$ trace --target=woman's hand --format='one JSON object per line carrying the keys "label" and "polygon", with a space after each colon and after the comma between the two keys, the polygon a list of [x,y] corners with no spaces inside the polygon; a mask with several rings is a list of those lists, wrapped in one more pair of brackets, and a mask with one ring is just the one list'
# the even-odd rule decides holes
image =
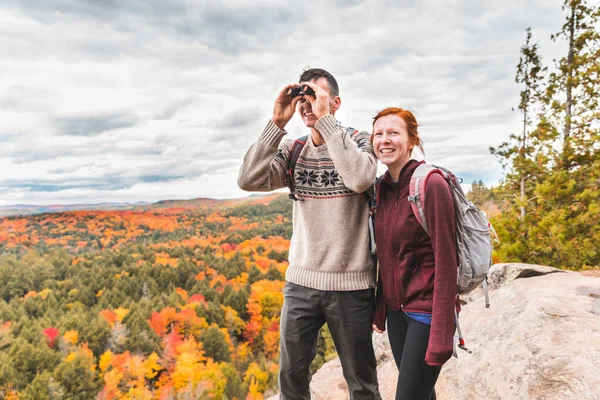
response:
{"label": "woman's hand", "polygon": [[372,327],[373,331],[374,331],[381,334],[384,332],[378,328],[375,324],[372,324]]}

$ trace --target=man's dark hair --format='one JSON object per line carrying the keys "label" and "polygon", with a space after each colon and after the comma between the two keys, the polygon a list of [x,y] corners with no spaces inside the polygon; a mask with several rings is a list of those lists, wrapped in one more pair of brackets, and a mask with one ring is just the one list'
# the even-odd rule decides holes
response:
{"label": "man's dark hair", "polygon": [[334,97],[339,95],[339,88],[336,79],[327,71],[323,69],[317,68],[306,69],[300,76],[299,82],[311,82],[320,78],[325,78],[327,81],[330,90],[330,94]]}

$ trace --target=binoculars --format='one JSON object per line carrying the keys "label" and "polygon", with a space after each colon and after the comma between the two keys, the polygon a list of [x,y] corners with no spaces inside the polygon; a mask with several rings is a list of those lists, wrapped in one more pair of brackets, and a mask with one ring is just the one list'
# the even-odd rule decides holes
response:
{"label": "binoculars", "polygon": [[287,95],[291,98],[292,98],[303,95],[310,95],[314,96],[315,94],[314,90],[311,88],[305,85],[299,85],[289,89]]}

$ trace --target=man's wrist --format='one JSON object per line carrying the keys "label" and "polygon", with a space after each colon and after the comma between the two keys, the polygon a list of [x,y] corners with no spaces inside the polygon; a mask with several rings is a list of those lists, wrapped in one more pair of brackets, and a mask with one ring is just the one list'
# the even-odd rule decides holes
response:
{"label": "man's wrist", "polygon": [[336,119],[334,118],[332,114],[328,114],[318,119],[314,126],[314,127],[321,135],[326,142],[337,132],[339,132]]}
{"label": "man's wrist", "polygon": [[288,121],[286,121],[279,119],[272,118],[271,120],[279,129],[283,131],[285,127],[286,126]]}

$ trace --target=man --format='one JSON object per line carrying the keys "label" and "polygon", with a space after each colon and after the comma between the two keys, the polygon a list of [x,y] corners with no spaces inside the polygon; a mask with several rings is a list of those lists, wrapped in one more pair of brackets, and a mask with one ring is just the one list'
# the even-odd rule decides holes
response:
{"label": "man", "polygon": [[374,282],[373,264],[369,250],[368,205],[362,193],[370,187],[376,175],[376,162],[367,132],[353,133],[338,125],[334,115],[341,105],[337,82],[331,74],[321,69],[308,69],[299,78],[304,94],[292,98],[289,94],[299,84],[290,84],[282,89],[275,101],[272,117],[255,144],[250,147],[243,161],[238,180],[240,188],[250,191],[269,191],[286,186],[286,175],[293,139],[281,141],[286,133],[285,127],[297,110],[306,126],[310,129],[310,135],[298,158],[294,176],[297,200],[293,206],[293,228],[280,325],[280,366],[279,381],[282,400],[310,399],[310,365],[316,354],[318,333],[323,324],[327,323],[340,358],[351,399],[380,399],[372,340],[371,322],[374,302],[373,290]]}

